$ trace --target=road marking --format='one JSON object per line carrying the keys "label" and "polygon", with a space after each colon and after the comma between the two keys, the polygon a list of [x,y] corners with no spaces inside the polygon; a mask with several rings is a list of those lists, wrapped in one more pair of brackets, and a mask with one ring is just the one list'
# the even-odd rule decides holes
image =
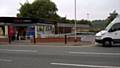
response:
{"label": "road marking", "polygon": [[96,55],[96,54],[99,55],[120,55],[120,53],[103,53],[91,52],[68,52],[71,54],[83,54]]}
{"label": "road marking", "polygon": [[21,52],[37,52],[37,50],[16,50],[4,49],[0,49],[1,50],[6,51],[10,51]]}
{"label": "road marking", "polygon": [[6,59],[0,59],[0,63],[1,61],[4,62],[12,62],[12,60]]}
{"label": "road marking", "polygon": [[62,63],[51,63],[49,64],[54,65],[67,66],[71,66],[80,67],[84,67],[97,68],[120,68],[120,67],[112,66],[104,66],[94,65],[90,65],[78,64],[74,64]]}

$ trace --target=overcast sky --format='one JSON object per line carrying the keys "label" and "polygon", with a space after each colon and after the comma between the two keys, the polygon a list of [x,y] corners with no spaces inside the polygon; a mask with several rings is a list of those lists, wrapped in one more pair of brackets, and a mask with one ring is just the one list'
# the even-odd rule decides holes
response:
{"label": "overcast sky", "polygon": [[[120,14],[120,0],[76,0],[77,2],[77,19],[88,19],[92,20],[99,19],[105,19],[109,14],[111,12],[115,10]],[[20,3],[24,3],[27,1],[25,0],[0,0],[0,16],[8,16],[12,17],[13,16],[15,17],[18,12],[18,10],[20,7]],[[57,5],[58,11],[59,12],[57,12],[60,16],[65,17],[65,16],[70,19],[74,19],[74,0],[51,0]],[[28,0],[30,3],[34,1],[35,0]]]}

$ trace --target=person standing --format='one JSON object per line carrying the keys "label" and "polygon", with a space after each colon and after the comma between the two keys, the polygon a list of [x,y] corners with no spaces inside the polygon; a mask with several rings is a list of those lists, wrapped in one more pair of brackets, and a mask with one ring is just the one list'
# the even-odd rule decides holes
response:
{"label": "person standing", "polygon": [[13,26],[9,26],[8,29],[9,42],[10,43],[12,43],[10,42],[14,40],[15,31]]}

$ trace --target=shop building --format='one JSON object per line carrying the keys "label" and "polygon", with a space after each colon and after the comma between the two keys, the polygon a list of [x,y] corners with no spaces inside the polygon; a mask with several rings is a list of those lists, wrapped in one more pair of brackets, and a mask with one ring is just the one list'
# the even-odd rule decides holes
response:
{"label": "shop building", "polygon": [[30,40],[34,38],[37,38],[41,36],[41,34],[46,33],[46,34],[50,34],[54,33],[54,25],[43,19],[38,19],[28,18],[24,18],[10,17],[0,17],[0,42],[9,42],[9,43],[16,40]]}

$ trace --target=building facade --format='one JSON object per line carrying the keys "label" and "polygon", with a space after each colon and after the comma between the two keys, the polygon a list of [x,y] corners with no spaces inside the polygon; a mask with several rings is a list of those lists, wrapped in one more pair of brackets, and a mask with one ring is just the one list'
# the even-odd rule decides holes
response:
{"label": "building facade", "polygon": [[[56,23],[55,26],[56,27],[55,30],[57,34],[70,33],[75,32],[75,24],[63,23]],[[89,32],[90,28],[91,29],[90,25],[82,24],[77,24],[76,27],[76,31],[79,32]]]}
{"label": "building facade", "polygon": [[27,18],[23,18],[9,17],[0,17],[0,41],[4,41],[3,40],[7,41],[22,40],[30,39],[34,37],[37,38],[41,36],[41,34],[45,34],[43,33],[47,34],[50,34],[54,32],[54,25],[43,19],[39,19]]}
{"label": "building facade", "polygon": [[[74,28],[74,24],[59,23],[57,22],[58,23],[52,22],[50,22],[44,19],[39,19],[29,18],[25,18],[9,17],[0,17],[0,42],[8,42],[10,43],[15,41],[16,40],[31,40],[35,42],[36,40],[40,41],[39,40],[43,41],[44,40],[40,38],[44,38],[50,37],[51,34],[52,36],[51,40],[50,38],[49,38],[50,42],[53,37],[54,41],[56,41],[56,40],[53,36],[53,35],[58,34],[60,34],[71,33],[75,31]],[[77,32],[80,32],[89,31],[90,27],[89,25],[77,24],[76,29]],[[46,38],[45,41],[47,41]],[[60,40],[61,39],[57,40],[60,41]]]}

